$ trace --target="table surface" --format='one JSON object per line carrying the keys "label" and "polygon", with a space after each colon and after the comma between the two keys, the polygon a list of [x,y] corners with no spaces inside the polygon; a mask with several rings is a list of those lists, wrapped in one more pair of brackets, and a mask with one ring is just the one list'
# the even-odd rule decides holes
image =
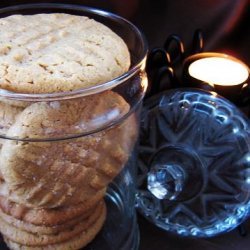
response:
{"label": "table surface", "polygon": [[246,221],[243,225],[246,230],[246,236],[241,236],[238,228],[232,231],[221,235],[216,237],[199,239],[180,237],[164,231],[150,224],[150,223],[140,216],[139,215],[138,219],[140,230],[140,238],[141,236],[140,246],[139,250],[202,250],[250,250],[250,220]]}

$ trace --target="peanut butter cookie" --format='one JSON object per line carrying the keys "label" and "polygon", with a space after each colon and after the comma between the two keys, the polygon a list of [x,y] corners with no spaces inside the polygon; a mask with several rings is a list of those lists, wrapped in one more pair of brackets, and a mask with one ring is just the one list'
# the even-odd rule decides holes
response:
{"label": "peanut butter cookie", "polygon": [[[49,208],[61,206],[74,205],[89,199],[99,190],[105,188],[120,171],[128,159],[129,153],[135,142],[137,133],[137,124],[136,119],[133,115],[124,120],[122,124],[114,125],[108,129],[72,140],[36,142],[16,141],[6,140],[3,144],[0,156],[0,169],[6,184],[18,203],[33,207],[45,207]],[[7,135],[25,138],[51,138],[80,133],[86,131],[96,130],[101,127],[109,125],[123,116],[129,111],[129,106],[121,96],[110,90],[100,94],[80,99],[68,100],[60,102],[46,102],[34,103],[25,109],[8,131]]]}
{"label": "peanut butter cookie", "polygon": [[95,85],[111,80],[121,75],[127,71],[130,65],[130,57],[128,49],[123,40],[110,29],[104,25],[88,17],[58,13],[51,14],[23,15],[13,15],[0,19],[0,88],[19,93],[50,93],[55,92],[70,91]]}

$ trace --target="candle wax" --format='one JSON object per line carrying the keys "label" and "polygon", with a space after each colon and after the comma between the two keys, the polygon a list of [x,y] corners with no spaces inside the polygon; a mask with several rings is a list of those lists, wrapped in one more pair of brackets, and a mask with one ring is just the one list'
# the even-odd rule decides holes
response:
{"label": "candle wax", "polygon": [[235,60],[225,57],[208,57],[206,58],[199,59],[190,64],[188,71],[191,76],[199,80],[212,84],[227,86],[230,85],[237,85],[242,83],[246,81],[249,75],[248,68],[243,64]]}

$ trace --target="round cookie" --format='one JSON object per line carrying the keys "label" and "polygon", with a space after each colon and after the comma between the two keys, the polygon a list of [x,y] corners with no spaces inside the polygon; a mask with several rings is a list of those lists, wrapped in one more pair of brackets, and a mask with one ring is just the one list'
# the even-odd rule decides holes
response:
{"label": "round cookie", "polygon": [[23,108],[19,107],[12,106],[6,103],[0,101],[0,133],[1,135],[5,135],[6,134],[8,130],[15,121],[18,114],[22,112]]}
{"label": "round cookie", "polygon": [[95,206],[95,207],[85,212],[81,215],[79,216],[64,222],[63,224],[58,224],[47,226],[43,225],[41,226],[36,225],[17,219],[16,218],[5,213],[0,210],[0,218],[6,222],[7,223],[23,231],[24,231],[35,234],[49,235],[58,234],[62,231],[66,231],[67,229],[72,228],[81,221],[85,220],[89,217],[96,213],[95,211],[99,208],[100,210],[100,203],[96,205]]}
{"label": "round cookie", "polygon": [[25,244],[20,244],[13,241],[8,238],[8,237],[4,236],[4,240],[10,249],[25,250],[55,250],[76,249],[80,249],[84,247],[93,240],[102,227],[106,217],[106,208],[104,205],[104,208],[101,214],[97,220],[89,227],[85,230],[81,232],[77,235],[69,240],[54,244],[43,246],[28,246]]}
{"label": "round cookie", "polygon": [[[3,144],[0,156],[0,169],[12,196],[15,195],[15,201],[21,204],[32,207],[44,207],[51,208],[61,206],[73,205],[90,199],[97,191],[102,189],[107,186],[120,171],[128,159],[130,151],[135,142],[137,134],[137,123],[134,113],[120,124],[100,132],[75,139],[52,142],[27,142],[6,140]],[[86,97],[81,99],[68,100],[61,102],[45,102],[35,103],[26,108],[18,117],[16,121],[11,127],[7,133],[11,136],[18,136],[22,138],[48,138],[58,137],[69,134],[75,134],[87,131],[95,130],[116,120],[125,115],[129,111],[129,107],[123,98],[116,93],[111,91],[107,91],[100,94]]]}
{"label": "round cookie", "polygon": [[127,71],[130,65],[130,57],[128,49],[126,45],[122,39],[110,29],[104,25],[88,17],[57,13],[49,14],[25,15],[13,15],[0,19],[0,88],[19,93],[47,93],[69,91],[96,85],[113,79],[121,75]]}
{"label": "round cookie", "polygon": [[[6,135],[8,130],[15,121],[18,114],[22,112],[23,108],[21,107],[17,107],[7,104],[9,103],[2,102],[0,99],[0,135],[4,136]],[[2,144],[4,141],[4,139],[0,138],[0,149],[2,145]]]}
{"label": "round cookie", "polygon": [[28,208],[22,205],[12,202],[8,199],[0,195],[0,209],[6,214],[11,216],[16,219],[21,220],[25,223],[28,223],[39,226],[47,226],[47,227],[55,225],[60,225],[65,223],[70,220],[72,220],[80,216],[84,213],[88,213],[88,212],[93,210],[97,203],[104,197],[106,189],[103,189],[94,195],[91,200],[80,203],[74,206],[70,206],[51,209],[34,209]]}
{"label": "round cookie", "polygon": [[[23,108],[21,107],[17,107],[7,104],[9,103],[2,102],[0,99],[0,135],[4,137],[7,133],[8,130],[15,121],[18,114],[22,112]],[[6,140],[1,138],[0,139],[0,150],[2,146],[2,143]],[[3,178],[0,171],[0,179]]]}
{"label": "round cookie", "polygon": [[45,246],[58,243],[69,240],[83,231],[87,230],[93,223],[97,221],[102,214],[105,209],[105,203],[102,201],[93,212],[89,217],[83,220],[79,220],[77,224],[72,227],[68,228],[67,229],[56,234],[40,234],[42,233],[37,234],[36,232],[32,233],[22,230],[10,224],[5,222],[1,217],[0,220],[0,229],[3,235],[9,239],[17,243],[29,246]]}
{"label": "round cookie", "polygon": [[31,104],[33,102],[28,101],[24,101],[16,100],[8,99],[5,97],[0,96],[0,102],[10,106],[16,108],[16,107],[21,109],[22,110]]}

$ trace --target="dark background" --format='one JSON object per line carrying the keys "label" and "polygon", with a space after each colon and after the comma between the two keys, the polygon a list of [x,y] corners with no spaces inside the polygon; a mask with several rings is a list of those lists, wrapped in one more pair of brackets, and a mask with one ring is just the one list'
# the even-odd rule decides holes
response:
{"label": "dark background", "polygon": [[[0,7],[18,4],[36,2],[50,2],[80,4],[99,8],[114,12],[128,19],[138,26],[144,33],[149,43],[150,48],[163,45],[164,40],[171,34],[176,33],[183,39],[186,50],[189,50],[192,42],[193,33],[197,28],[201,28],[204,34],[206,51],[215,51],[226,52],[237,57],[250,65],[250,4],[248,0],[175,0],[117,0],[101,1],[81,0],[76,1],[0,1]],[[140,250],[183,250],[211,250],[250,250],[250,222],[249,220],[243,225],[249,232],[245,237],[240,236],[238,229],[226,234],[210,239],[192,239],[182,238],[163,231],[150,224],[139,215],[139,223],[141,234]]]}

